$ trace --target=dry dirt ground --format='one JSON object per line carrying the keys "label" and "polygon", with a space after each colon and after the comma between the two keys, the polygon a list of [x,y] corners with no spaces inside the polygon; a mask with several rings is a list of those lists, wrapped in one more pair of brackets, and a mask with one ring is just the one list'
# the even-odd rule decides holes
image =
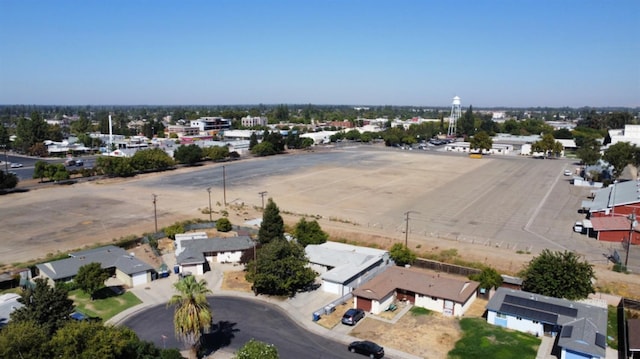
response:
{"label": "dry dirt ground", "polygon": [[[274,197],[288,226],[292,226],[305,214],[319,214],[320,225],[335,239],[383,248],[388,248],[404,239],[402,213],[412,206],[435,201],[448,201],[438,196],[451,196],[464,192],[464,199],[497,183],[507,190],[514,184],[503,182],[507,172],[517,169],[516,178],[531,176],[526,172],[530,166],[558,166],[558,162],[471,160],[463,156],[418,156],[414,154],[381,152],[376,154],[366,153],[358,163],[338,163],[334,166],[324,164],[311,168],[302,168],[291,175],[281,174],[246,179],[228,191],[228,199],[234,199],[227,209],[231,223],[240,224],[247,220],[261,217],[258,193],[260,189],[269,188],[269,197]],[[157,219],[160,228],[182,220],[197,218],[206,219],[206,192],[187,185],[219,168],[214,164],[195,168],[183,168],[167,173],[146,174],[130,179],[106,179],[66,186],[53,186],[0,197],[0,266],[8,266],[58,253],[64,253],[90,245],[112,243],[118,238],[152,232],[154,228],[154,210],[151,194],[160,192]],[[449,249],[456,249],[458,258],[471,262],[486,263],[505,273],[516,274],[536,254],[503,246],[484,245],[467,241],[445,240],[425,232],[419,236],[412,232],[408,245],[419,253],[437,253]],[[637,276],[614,273],[606,263],[596,263],[599,288],[622,295],[640,298],[640,282]],[[494,198],[477,197],[476,201],[488,203],[492,200],[500,203],[488,212],[505,211],[509,206],[523,202],[539,202],[540,198],[530,198],[523,194],[515,199],[506,196]],[[455,226],[450,213],[423,213],[427,226],[434,228]],[[185,175],[185,186],[160,186],[168,175]],[[500,225],[502,219],[517,220],[502,212],[496,217],[486,217],[490,229]],[[213,198],[214,219],[224,211],[219,198]],[[552,217],[576,210],[563,207],[548,210]],[[516,238],[522,229],[509,227],[506,233]],[[452,210],[444,206],[429,207],[432,212]],[[575,191],[569,185],[557,187],[563,190]],[[468,209],[459,205],[454,210],[461,211]],[[575,241],[594,241],[576,237]],[[483,175],[475,179],[468,174]],[[278,162],[287,158],[275,156]],[[451,189],[451,184],[464,187]],[[453,203],[463,203],[457,197]],[[491,170],[480,172],[484,167]],[[504,226],[513,226],[506,221]],[[375,222],[367,222],[375,217]]]}

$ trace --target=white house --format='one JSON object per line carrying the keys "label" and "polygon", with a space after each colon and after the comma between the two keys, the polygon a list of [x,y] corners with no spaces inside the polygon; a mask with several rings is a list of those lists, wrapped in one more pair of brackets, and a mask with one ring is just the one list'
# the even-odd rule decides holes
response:
{"label": "white house", "polygon": [[[513,150],[513,145],[509,144],[501,144],[493,143],[491,150],[482,150],[483,154],[494,154],[505,155],[510,154]],[[444,145],[445,150],[451,152],[459,152],[468,153],[472,152],[470,146],[470,142],[455,142]]]}
{"label": "white house", "polygon": [[305,249],[311,268],[321,275],[322,285],[323,291],[340,295],[345,295],[370,279],[383,268],[393,264],[387,251],[372,248],[355,246],[336,242],[328,242],[318,245],[308,245]]}
{"label": "white house", "polygon": [[447,315],[462,316],[475,300],[477,296],[478,282],[467,280],[461,280],[443,275],[434,271],[422,270],[393,266],[378,275],[370,281],[354,290],[354,307],[377,314],[385,310],[396,301],[403,301],[411,303],[416,306]]}
{"label": "white house", "polygon": [[[255,243],[249,236],[243,236],[220,238],[207,238],[206,233],[204,238],[195,235],[193,239],[187,239],[181,238],[180,242],[176,241],[176,263],[180,268],[180,272],[190,272],[197,275],[201,275],[208,270],[208,265],[215,260],[219,263],[236,263],[240,262],[243,252],[255,247]],[[192,233],[197,235],[199,233]]]}
{"label": "white house", "polygon": [[17,300],[22,297],[15,293],[0,294],[0,329],[4,326],[9,322],[11,313],[17,309],[25,306]]}
{"label": "white house", "polygon": [[561,351],[561,359],[605,358],[606,354],[607,319],[607,308],[599,306],[550,297],[522,291],[499,287],[487,305],[487,323],[540,336],[545,334],[560,335],[557,344]]}
{"label": "white house", "polygon": [[70,253],[68,258],[60,260],[36,265],[40,277],[53,281],[68,281],[73,279],[76,275],[81,266],[96,262],[100,263],[102,268],[111,272],[125,285],[131,287],[147,284],[151,281],[151,273],[153,269],[150,265],[138,259],[121,248],[111,245],[78,252]]}

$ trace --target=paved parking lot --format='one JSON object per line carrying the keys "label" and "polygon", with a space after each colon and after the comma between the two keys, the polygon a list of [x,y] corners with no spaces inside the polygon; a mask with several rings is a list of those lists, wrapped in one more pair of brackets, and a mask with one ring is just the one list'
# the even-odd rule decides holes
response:
{"label": "paved parking lot", "polygon": [[[348,227],[353,231],[404,239],[405,213],[410,210],[409,241],[412,245],[455,242],[472,243],[478,246],[508,248],[511,253],[518,251],[535,253],[544,248],[573,250],[595,263],[605,263],[603,252],[620,245],[597,241],[572,232],[571,225],[583,216],[576,211],[590,190],[571,186],[562,171],[574,168],[571,160],[538,160],[512,156],[471,159],[461,154],[443,154],[430,151],[405,151],[369,146],[361,146],[208,165],[127,179],[104,180],[14,194],[0,198],[0,225],[8,239],[0,249],[0,264],[25,260],[51,252],[71,250],[91,243],[108,242],[121,236],[153,232],[156,215],[159,227],[167,226],[178,220],[209,217],[202,212],[208,205],[206,188],[210,187],[214,212],[220,213],[224,203],[246,206],[234,214],[251,219],[260,215],[261,198],[258,192],[267,191],[285,214],[320,216],[322,226]],[[639,265],[638,255],[632,251],[630,267]],[[236,224],[245,218],[231,217]],[[154,193],[157,197],[155,213],[153,202]]]}

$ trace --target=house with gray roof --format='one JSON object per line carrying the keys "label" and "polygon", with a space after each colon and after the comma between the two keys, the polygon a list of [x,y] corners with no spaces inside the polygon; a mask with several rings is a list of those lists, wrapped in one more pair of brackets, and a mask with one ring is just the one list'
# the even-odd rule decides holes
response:
{"label": "house with gray roof", "polygon": [[305,248],[305,252],[309,260],[311,268],[321,275],[322,286],[323,291],[340,295],[341,296],[351,292],[351,291],[372,278],[383,268],[394,264],[387,251],[373,248],[356,246],[335,242],[327,242],[317,245],[309,245]]}
{"label": "house with gray roof", "polygon": [[554,336],[559,335],[557,345],[561,351],[561,358],[606,358],[607,320],[607,308],[595,305],[544,296],[527,292],[499,287],[487,305],[487,323],[539,336],[547,334]]}
{"label": "house with gray roof", "polygon": [[631,180],[633,181],[618,182],[614,183],[607,187],[594,192],[593,200],[587,200],[582,202],[582,208],[588,211],[589,220],[582,221],[584,226],[593,231],[593,233],[598,240],[616,242],[618,243],[629,240],[629,233],[631,233],[631,244],[640,244],[640,229],[635,222],[634,225],[628,217],[633,214],[640,218],[640,180]]}
{"label": "house with gray roof", "polygon": [[180,268],[180,272],[190,272],[197,275],[201,275],[208,270],[209,263],[216,261],[219,263],[236,263],[240,262],[243,253],[254,248],[255,242],[248,236],[237,236],[235,237],[227,237],[205,238],[197,237],[193,239],[182,239],[176,243],[176,263]]}
{"label": "house with gray roof", "polygon": [[78,252],[70,253],[68,258],[36,265],[39,273],[39,277],[44,278],[53,282],[60,281],[70,281],[75,277],[80,267],[95,262],[100,263],[102,268],[107,270],[124,284],[130,287],[147,284],[151,281],[151,273],[153,269],[150,265],[138,259],[134,256],[128,253],[122,248],[111,245]]}
{"label": "house with gray roof", "polygon": [[397,301],[408,303],[446,315],[455,316],[462,316],[475,300],[478,292],[479,283],[471,280],[463,280],[443,275],[437,272],[429,270],[422,270],[392,266],[387,269],[368,282],[353,291],[354,301],[354,307],[377,314],[385,310]]}

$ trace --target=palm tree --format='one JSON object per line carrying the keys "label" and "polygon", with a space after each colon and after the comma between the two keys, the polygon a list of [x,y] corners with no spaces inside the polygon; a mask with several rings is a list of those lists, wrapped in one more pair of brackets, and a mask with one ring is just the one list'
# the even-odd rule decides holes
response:
{"label": "palm tree", "polygon": [[193,357],[197,357],[197,354],[200,344],[201,335],[209,329],[212,321],[212,312],[207,301],[206,295],[211,292],[207,287],[207,282],[204,280],[196,281],[194,276],[187,276],[174,284],[175,289],[180,293],[172,296],[167,305],[175,305],[174,322],[175,334],[177,338],[190,347]]}

